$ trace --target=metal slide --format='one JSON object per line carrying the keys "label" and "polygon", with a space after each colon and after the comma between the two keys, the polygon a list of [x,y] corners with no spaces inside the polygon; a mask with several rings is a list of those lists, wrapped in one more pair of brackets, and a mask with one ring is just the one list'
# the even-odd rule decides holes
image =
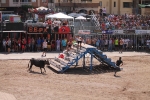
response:
{"label": "metal slide", "polygon": [[[66,52],[62,53],[66,56],[63,58],[56,57],[55,59],[51,59],[50,62],[50,67],[51,67],[57,71],[62,73],[68,69],[75,64],[77,65],[79,60],[82,58],[85,58],[85,56],[88,52],[90,55],[91,59],[90,64],[91,62],[90,70],[92,70],[93,66],[92,67],[93,58],[95,58],[103,64],[107,65],[114,68],[120,68],[114,63],[116,62],[112,62],[110,58],[106,58],[108,57],[104,54],[103,53],[103,52],[97,49],[96,48],[96,47],[85,44],[82,44],[82,48],[80,49],[79,49],[75,46],[68,52],[70,53],[64,53]],[[84,59],[83,62],[85,63]],[[84,64],[83,65],[84,67]]]}

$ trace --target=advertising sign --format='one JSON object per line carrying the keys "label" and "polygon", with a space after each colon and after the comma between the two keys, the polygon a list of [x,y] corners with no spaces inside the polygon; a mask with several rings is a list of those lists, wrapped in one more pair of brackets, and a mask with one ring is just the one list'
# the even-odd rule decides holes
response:
{"label": "advertising sign", "polygon": [[135,34],[135,30],[124,30],[124,33],[127,34]]}
{"label": "advertising sign", "polygon": [[78,30],[78,34],[90,34],[91,33],[90,30]]}
{"label": "advertising sign", "polygon": [[111,30],[106,30],[101,32],[104,34],[113,34],[113,31]]}
{"label": "advertising sign", "polygon": [[48,33],[48,31],[46,27],[28,27],[27,32],[30,33]]}
{"label": "advertising sign", "polygon": [[113,30],[113,33],[116,34],[124,34],[124,31],[122,30]]}
{"label": "advertising sign", "polygon": [[148,33],[148,30],[135,30],[135,33],[138,34],[144,34]]}

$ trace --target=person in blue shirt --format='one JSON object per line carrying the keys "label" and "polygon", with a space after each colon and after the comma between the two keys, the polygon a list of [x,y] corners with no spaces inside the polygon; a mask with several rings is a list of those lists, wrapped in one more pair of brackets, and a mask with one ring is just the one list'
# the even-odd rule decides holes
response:
{"label": "person in blue shirt", "polygon": [[41,44],[42,40],[41,42],[40,36],[37,40],[37,51],[40,51],[41,49]]}
{"label": "person in blue shirt", "polygon": [[63,38],[61,42],[62,46],[62,50],[65,50],[67,45],[67,41],[64,39]]}

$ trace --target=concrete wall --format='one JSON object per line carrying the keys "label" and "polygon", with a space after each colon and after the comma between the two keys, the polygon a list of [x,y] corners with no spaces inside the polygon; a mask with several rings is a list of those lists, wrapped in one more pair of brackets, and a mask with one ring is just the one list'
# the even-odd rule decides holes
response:
{"label": "concrete wall", "polygon": [[[88,8],[89,7],[84,7],[85,10],[86,9],[88,11],[92,9],[99,13],[99,9],[105,7],[106,7],[106,13],[111,14],[122,14],[129,13],[127,14],[131,13],[130,14],[132,13],[132,8],[123,8],[123,2],[131,2],[134,0],[92,0],[92,3],[98,3],[102,2],[102,6],[99,5],[98,7]],[[72,0],[73,3],[81,3],[81,0]],[[82,9],[84,8],[79,7],[75,9],[79,10],[77,9]],[[58,3],[59,0],[55,0],[55,3]],[[114,2],[116,2],[116,7],[114,7]],[[62,1],[64,0],[60,0],[60,3],[64,3]]]}
{"label": "concrete wall", "polygon": [[141,14],[144,15],[150,15],[150,8],[141,8]]}
{"label": "concrete wall", "polygon": [[132,14],[132,9],[134,8],[123,8],[123,2],[132,2],[132,0],[121,0],[120,2],[120,6],[121,10],[120,8],[120,14],[126,14],[124,13]]}
{"label": "concrete wall", "polygon": [[[120,5],[118,1],[119,0],[112,0],[111,7],[111,12],[109,13],[114,14],[119,14],[119,10],[118,12],[119,6]],[[115,8],[114,6],[114,1],[116,4]]]}
{"label": "concrete wall", "polygon": [[[132,8],[123,8],[123,2],[132,2],[132,0],[100,0],[102,1],[102,5],[104,8],[104,5],[107,9],[107,13],[116,14],[121,14],[130,13],[131,15],[132,11]],[[114,8],[114,2],[116,2],[116,6]],[[98,0],[96,0],[96,1],[97,1]]]}

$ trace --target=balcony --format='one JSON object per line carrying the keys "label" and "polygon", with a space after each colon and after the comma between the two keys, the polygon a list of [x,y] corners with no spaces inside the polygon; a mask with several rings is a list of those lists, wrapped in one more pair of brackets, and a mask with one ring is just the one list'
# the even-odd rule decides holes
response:
{"label": "balcony", "polygon": [[32,3],[30,2],[13,2],[13,5],[20,5],[18,6],[27,5],[32,5]]}
{"label": "balcony", "polygon": [[55,3],[55,6],[58,7],[74,7],[72,6],[79,7],[98,7],[99,5],[99,3]]}
{"label": "balcony", "polygon": [[23,5],[32,5],[32,3],[30,2],[20,2],[21,7]]}

